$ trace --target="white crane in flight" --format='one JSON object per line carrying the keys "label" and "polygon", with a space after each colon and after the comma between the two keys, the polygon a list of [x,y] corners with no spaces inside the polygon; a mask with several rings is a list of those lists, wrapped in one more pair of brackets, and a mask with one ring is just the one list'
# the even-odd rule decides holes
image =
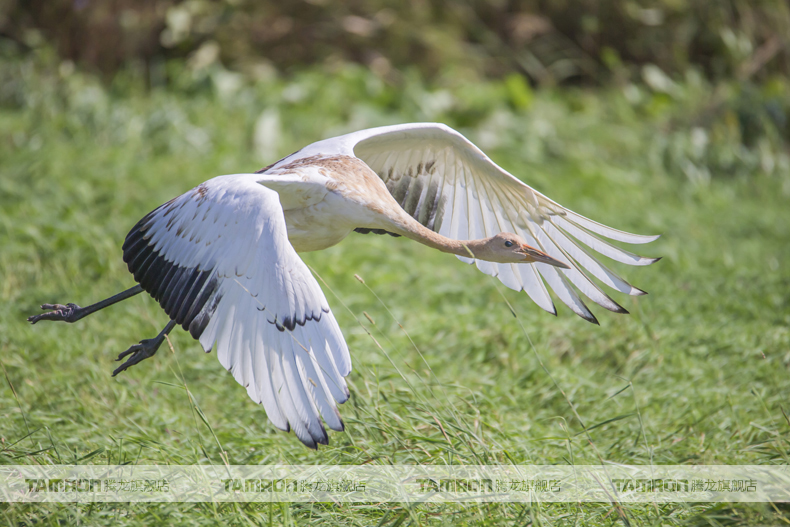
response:
{"label": "white crane in flight", "polygon": [[208,181],[155,209],[132,227],[123,245],[123,258],[139,285],[91,306],[44,304],[45,313],[30,317],[28,321],[55,320],[71,322],[145,290],[157,300],[171,319],[157,337],[141,341],[119,355],[118,360],[128,357],[113,376],[153,355],[177,323],[199,341],[206,353],[216,345],[218,358],[255,402],[262,404],[275,427],[293,431],[309,448],[329,442],[321,417],[333,431],[345,429],[336,406],[350,396],[344,377],[352,371],[348,347],[320,287],[297,253],[323,249],[337,244],[352,231],[403,236],[458,257],[515,290],[524,290],[543,310],[557,314],[544,281],[564,304],[585,320],[598,323],[578,292],[605,308],[618,313],[628,313],[593,282],[590,275],[611,288],[632,295],[643,295],[594,256],[592,250],[621,263],[640,266],[655,262],[612,245],[600,237],[633,244],[648,243],[658,237],[625,233],[592,221],[557,204],[503,170],[458,132],[442,124],[418,123],[368,129],[316,142],[256,173],[221,176]]}

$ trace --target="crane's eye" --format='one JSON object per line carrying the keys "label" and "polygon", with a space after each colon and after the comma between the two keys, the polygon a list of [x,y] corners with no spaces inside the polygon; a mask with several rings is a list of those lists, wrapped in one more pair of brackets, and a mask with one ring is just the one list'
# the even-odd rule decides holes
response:
{"label": "crane's eye", "polygon": [[513,246],[513,242],[509,241],[506,241],[505,244],[506,247],[511,247]]}

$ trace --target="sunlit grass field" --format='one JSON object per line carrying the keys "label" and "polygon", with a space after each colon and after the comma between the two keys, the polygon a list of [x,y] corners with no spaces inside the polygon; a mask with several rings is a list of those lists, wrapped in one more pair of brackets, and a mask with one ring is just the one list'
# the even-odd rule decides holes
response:
{"label": "sunlit grass field", "polygon": [[[639,99],[614,91],[533,92],[514,81],[431,89],[413,81],[400,91],[356,69],[247,83],[221,71],[179,89],[146,93],[122,86],[104,87],[78,73],[19,66],[5,77],[6,103],[0,110],[0,456],[2,464],[408,464],[787,464],[790,460],[790,172],[787,156],[766,142],[740,151],[712,130],[680,126],[655,109],[682,114],[706,89],[689,87],[686,98],[658,101],[644,88]],[[513,174],[574,211],[625,231],[664,236],[637,252],[664,258],[649,268],[614,267],[650,296],[635,298],[612,294],[632,314],[619,316],[597,308],[600,327],[581,320],[558,302],[557,318],[468,265],[403,238],[353,234],[335,248],[302,256],[319,278],[352,352],[351,399],[340,408],[347,431],[330,435],[330,445],[314,452],[275,428],[218,361],[178,328],[156,356],[112,379],[116,355],[139,340],[157,335],[167,319],[153,299],[140,295],[72,325],[43,322],[32,327],[24,320],[46,302],[89,304],[134,285],[119,250],[127,232],[146,212],[214,175],[253,171],[315,140],[369,126],[436,119],[458,128]],[[788,508],[780,504],[714,504],[631,505],[521,504],[401,506],[305,504],[5,505],[0,510],[6,524],[212,524],[487,525],[665,525],[776,524],[787,521]],[[709,162],[714,148],[733,159],[729,171]]]}

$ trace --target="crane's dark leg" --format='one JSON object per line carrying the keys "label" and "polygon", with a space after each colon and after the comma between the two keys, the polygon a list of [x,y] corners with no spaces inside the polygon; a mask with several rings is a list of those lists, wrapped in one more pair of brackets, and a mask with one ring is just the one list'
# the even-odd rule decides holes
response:
{"label": "crane's dark leg", "polygon": [[84,308],[72,303],[66,305],[54,304],[43,304],[40,309],[50,309],[51,311],[38,315],[28,317],[28,321],[34,324],[41,320],[60,321],[64,321],[68,323],[73,323],[89,315],[106,307],[136,295],[144,290],[139,284],[135,286],[111,297]]}
{"label": "crane's dark leg", "polygon": [[178,324],[172,319],[155,338],[142,340],[139,344],[134,345],[119,355],[116,361],[120,361],[125,357],[131,354],[130,358],[120,366],[114,370],[112,376],[116,376],[117,374],[142,361],[154,355],[164,340],[166,335]]}

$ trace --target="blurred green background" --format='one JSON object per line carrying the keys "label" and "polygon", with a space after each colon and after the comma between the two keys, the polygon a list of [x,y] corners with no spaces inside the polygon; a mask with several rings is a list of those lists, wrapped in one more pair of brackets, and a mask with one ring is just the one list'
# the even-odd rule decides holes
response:
{"label": "blurred green background", "polygon": [[[0,397],[0,464],[110,463],[323,463],[588,464],[601,462],[683,464],[787,464],[790,460],[790,11],[788,2],[703,1],[407,2],[266,1],[0,0]],[[413,121],[442,121],[462,132],[506,169],[566,207],[617,229],[664,236],[638,252],[664,259],[647,269],[612,265],[650,296],[615,299],[632,313],[622,317],[594,308],[602,326],[588,325],[559,304],[556,318],[454,258],[402,239],[354,234],[334,248],[302,257],[326,283],[325,292],[352,351],[351,399],[340,408],[348,429],[317,452],[307,450],[292,436],[278,432],[214,358],[179,330],[155,357],[112,379],[115,356],[138,340],[154,336],[166,322],[158,304],[141,295],[72,326],[24,322],[44,302],[90,303],[132,286],[119,250],[125,235],[140,216],[214,175],[253,171],[315,140],[367,127]],[[341,504],[149,505],[0,505],[7,524],[304,524],[320,522],[349,525],[770,525],[789,522],[787,504],[689,504],[612,505],[608,504],[348,505]]]}
{"label": "blurred green background", "polygon": [[499,77],[518,70],[542,85],[572,82],[601,83],[614,74],[620,82],[634,76],[640,67],[651,63],[670,75],[684,74],[691,66],[710,78],[763,79],[790,71],[786,42],[790,29],[790,15],[786,1],[743,1],[663,0],[652,2],[617,0],[592,0],[543,2],[535,0],[454,2],[438,0],[384,1],[349,1],[315,0],[288,2],[229,0],[158,1],[154,0],[4,0],[0,9],[0,22],[4,35],[26,47],[36,47],[46,40],[64,57],[110,77],[120,69],[135,67],[145,72],[164,60],[186,58],[203,47],[202,63],[215,58],[235,70],[251,73],[272,68],[282,72],[322,63],[357,62],[382,75],[396,76],[405,69],[416,69],[425,77],[460,76],[466,78]]}

